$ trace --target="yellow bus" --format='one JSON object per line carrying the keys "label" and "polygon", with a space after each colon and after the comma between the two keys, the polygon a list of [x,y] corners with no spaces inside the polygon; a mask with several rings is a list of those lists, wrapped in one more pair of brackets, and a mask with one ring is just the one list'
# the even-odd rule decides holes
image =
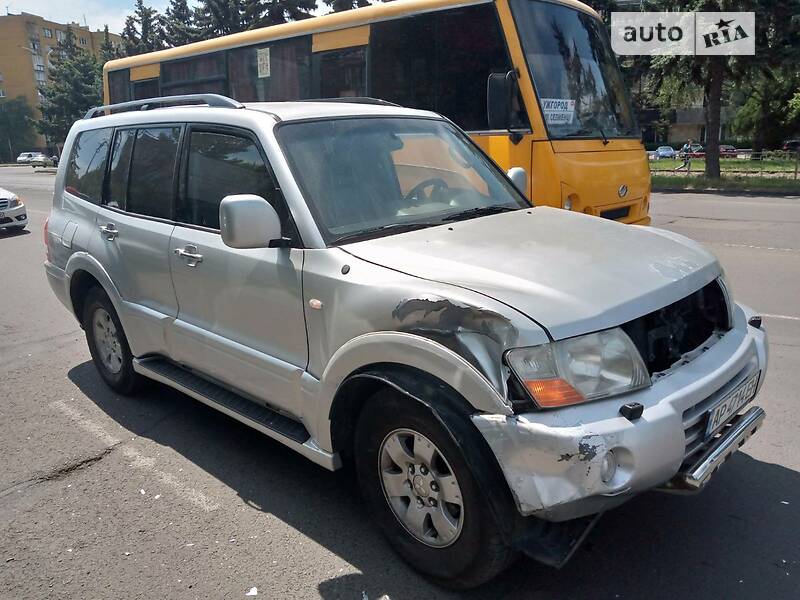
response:
{"label": "yellow bus", "polygon": [[555,206],[630,223],[649,224],[650,177],[647,158],[618,66],[600,17],[591,8],[574,0],[401,0],[243,32],[183,46],[108,62],[104,68],[104,92],[107,105],[134,99],[204,92],[225,94],[242,102],[257,102],[340,97],[370,97],[442,113],[471,134],[472,139],[503,169],[523,168],[526,192],[535,204]]}

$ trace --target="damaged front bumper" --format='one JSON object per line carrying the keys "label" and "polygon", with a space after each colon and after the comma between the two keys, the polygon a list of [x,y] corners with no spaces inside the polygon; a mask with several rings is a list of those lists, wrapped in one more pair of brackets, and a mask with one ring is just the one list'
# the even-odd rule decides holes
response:
{"label": "damaged front bumper", "polygon": [[[663,485],[718,445],[712,438],[698,446],[698,429],[708,413],[734,389],[757,372],[761,372],[758,387],[763,383],[767,360],[767,340],[765,331],[748,325],[750,310],[738,305],[734,310],[734,327],[701,354],[655,381],[650,388],[623,396],[550,411],[533,412],[514,416],[476,414],[471,419],[493,450],[522,515],[533,515],[549,521],[563,521],[605,511],[622,503],[637,493]],[[620,406],[636,401],[644,406],[642,417],[630,421],[619,414]],[[712,471],[722,462],[716,455]],[[729,445],[724,454],[729,456],[735,448]]]}

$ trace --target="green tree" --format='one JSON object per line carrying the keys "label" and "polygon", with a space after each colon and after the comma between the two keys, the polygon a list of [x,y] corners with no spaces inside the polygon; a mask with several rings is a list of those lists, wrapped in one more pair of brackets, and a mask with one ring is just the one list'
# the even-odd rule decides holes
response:
{"label": "green tree", "polygon": [[100,60],[101,64],[104,64],[110,60],[113,60],[121,57],[121,53],[117,47],[111,42],[108,25],[104,25],[103,40],[100,47]]}
{"label": "green tree", "polygon": [[144,0],[136,0],[134,13],[126,18],[122,36],[126,55],[131,56],[163,49],[165,45],[164,19],[157,10],[144,4]]}
{"label": "green tree", "polygon": [[40,109],[43,116],[36,123],[37,130],[61,148],[68,132],[73,123],[82,117],[88,109],[101,104],[102,74],[101,65],[94,56],[76,45],[74,32],[68,27],[63,40],[58,43],[48,75],[48,82],[41,88],[42,102]]}
{"label": "green tree", "polygon": [[367,0],[323,0],[326,5],[332,8],[333,12],[339,12],[367,6],[371,3]]}
{"label": "green tree", "polygon": [[316,0],[202,0],[197,12],[197,23],[205,39],[217,36],[240,32],[246,30],[308,18],[312,16],[311,12],[316,8]]}
{"label": "green tree", "polygon": [[194,10],[188,6],[187,0],[171,0],[170,4],[166,10],[164,20],[164,36],[167,45],[172,47],[181,46],[196,41],[200,39],[200,33],[196,24],[196,14]]}
{"label": "green tree", "polygon": [[219,36],[240,32],[247,29],[247,24],[245,16],[247,0],[203,0],[198,8],[196,18],[203,39],[208,39]]}
{"label": "green tree", "polygon": [[12,99],[0,99],[0,163],[13,162],[20,152],[29,150],[33,145],[34,141],[33,112],[27,100],[23,95]]}
{"label": "green tree", "polygon": [[754,152],[779,145],[787,133],[796,131],[800,123],[797,116],[790,111],[792,97],[800,87],[800,73],[797,68],[797,63],[800,59],[800,0],[786,0],[772,4],[757,12],[756,23],[756,56],[743,58],[734,64],[734,76],[737,81],[737,92],[743,96],[742,107],[737,114],[734,125],[739,134],[752,138]]}

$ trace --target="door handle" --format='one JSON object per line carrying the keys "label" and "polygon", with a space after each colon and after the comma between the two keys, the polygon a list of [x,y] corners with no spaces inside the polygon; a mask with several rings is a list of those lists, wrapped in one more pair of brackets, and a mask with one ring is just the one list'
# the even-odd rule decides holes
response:
{"label": "door handle", "polygon": [[109,224],[99,226],[99,228],[106,240],[112,241],[118,236],[119,232],[116,228],[115,224],[111,223],[107,223]]}
{"label": "door handle", "polygon": [[174,253],[181,258],[186,258],[187,266],[194,267],[203,261],[203,255],[197,252],[197,247],[193,245],[186,245],[184,249],[178,248],[174,248]]}

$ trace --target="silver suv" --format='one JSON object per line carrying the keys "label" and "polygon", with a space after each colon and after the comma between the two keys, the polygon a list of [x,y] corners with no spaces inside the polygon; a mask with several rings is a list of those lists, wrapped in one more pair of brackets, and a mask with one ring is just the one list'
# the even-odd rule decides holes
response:
{"label": "silver suv", "polygon": [[463,588],[483,583],[501,571],[519,551],[553,566],[565,563],[601,513],[646,490],[696,491],[763,422],[764,410],[747,406],[763,382],[768,357],[760,316],[733,301],[717,259],[700,245],[668,231],[630,226],[549,207],[535,208],[462,131],[440,115],[367,100],[240,104],[224,97],[207,95],[142,101],[94,110],[71,129],[56,180],[54,204],[46,229],[48,278],[55,293],[80,321],[99,374],[114,390],[128,395],[149,379],[171,386],[266,434],[331,471],[352,460],[367,507],[399,555],[441,584]]}

